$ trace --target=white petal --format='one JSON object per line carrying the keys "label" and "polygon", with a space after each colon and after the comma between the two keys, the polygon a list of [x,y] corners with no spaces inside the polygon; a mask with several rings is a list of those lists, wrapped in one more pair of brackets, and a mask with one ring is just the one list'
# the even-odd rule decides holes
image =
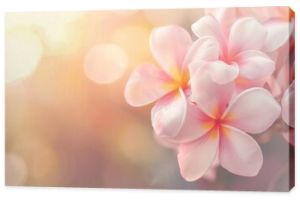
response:
{"label": "white petal", "polygon": [[128,104],[132,106],[142,106],[153,102],[170,92],[172,88],[166,86],[172,81],[170,77],[162,70],[155,66],[150,64],[144,64],[133,71],[126,85],[125,90],[125,98]]}
{"label": "white petal", "polygon": [[191,28],[194,34],[200,38],[205,36],[209,36],[219,39],[221,36],[222,31],[220,29],[220,25],[218,21],[212,16],[211,15],[207,15],[199,19],[199,20],[192,24]]}
{"label": "white petal", "polygon": [[175,143],[183,143],[190,142],[198,138],[199,138],[208,132],[214,125],[213,120],[199,109],[198,106],[193,103],[189,101],[187,103],[187,110],[185,119],[179,132],[175,137],[168,139],[171,141]]}
{"label": "white petal", "polygon": [[204,66],[200,67],[191,80],[191,89],[192,93],[191,98],[198,106],[201,110],[214,119],[218,114],[223,113],[223,112],[231,98],[234,91],[234,82],[230,82],[226,84],[219,84],[212,80],[209,70]]}
{"label": "white petal", "polygon": [[232,26],[229,37],[229,47],[230,53],[232,56],[237,54],[239,52],[247,50],[260,50],[263,46],[267,36],[267,31],[265,27],[261,24],[254,18],[242,18],[238,20],[232,25]]}
{"label": "white petal", "polygon": [[276,20],[272,20],[267,23],[263,24],[266,26],[268,32],[266,40],[264,47],[264,50],[268,52],[271,52],[277,49],[282,46],[283,46],[283,44],[287,42],[291,33],[293,28],[290,24],[289,22]]}
{"label": "white petal", "polygon": [[226,120],[226,124],[227,124],[240,129],[246,132],[255,134],[264,132],[266,130],[273,124],[275,120],[279,117],[281,109],[278,103],[273,97],[270,92],[265,89],[261,88],[252,88],[244,91],[234,98],[229,106],[226,110],[223,116]]}
{"label": "white petal", "polygon": [[272,60],[265,54],[259,51],[253,50],[249,50],[251,51],[245,51],[240,53],[235,57],[235,61],[237,62],[240,68],[240,74],[248,79],[252,80],[255,79],[260,79],[265,78],[273,73],[275,69],[275,62]]}
{"label": "white petal", "polygon": [[239,69],[237,65],[238,64],[232,63],[234,64],[229,65],[221,61],[217,61],[213,62],[209,62],[207,65],[207,68],[213,81],[219,84],[225,84],[229,83],[233,81],[238,77],[239,73]]}
{"label": "white petal", "polygon": [[183,65],[186,54],[192,43],[191,37],[188,32],[184,29],[178,26],[174,25],[169,26],[160,27],[154,29],[150,37],[150,49],[152,53],[156,60],[165,71],[172,77],[175,71],[181,72],[183,68],[188,67]]}
{"label": "white petal", "polygon": [[191,47],[187,54],[185,62],[186,64],[187,65],[194,62],[205,61],[210,61],[217,60],[219,56],[219,45],[215,38],[209,37],[202,37],[194,42]]}
{"label": "white petal", "polygon": [[181,91],[179,92],[176,91],[169,94],[163,98],[158,101],[152,109],[151,111],[151,115],[152,125],[156,134],[161,137],[173,137],[177,135],[181,128],[183,123],[186,116],[187,104],[185,95]]}
{"label": "white petal", "polygon": [[190,181],[194,181],[202,177],[212,165],[216,157],[218,151],[219,141],[219,133],[209,133],[194,142],[182,144],[178,148],[178,156],[177,156],[181,174],[185,180]]}
{"label": "white petal", "polygon": [[233,173],[238,175],[245,176],[256,176],[261,168],[263,161],[263,156],[261,150],[259,146],[254,139],[247,134],[240,130],[233,127],[227,126],[223,126],[220,133],[221,135],[221,142],[219,154],[220,158],[220,163],[224,168]]}

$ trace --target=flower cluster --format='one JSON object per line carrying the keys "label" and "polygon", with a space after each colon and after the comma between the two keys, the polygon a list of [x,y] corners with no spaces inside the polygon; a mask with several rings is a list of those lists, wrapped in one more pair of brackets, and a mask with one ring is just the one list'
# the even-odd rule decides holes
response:
{"label": "flower cluster", "polygon": [[294,126],[289,118],[290,96],[295,94],[292,89],[295,85],[285,86],[276,95],[276,88],[280,87],[276,77],[277,71],[290,66],[278,66],[280,56],[278,52],[283,51],[290,38],[290,22],[283,20],[261,20],[244,14],[237,17],[237,10],[225,10],[220,9],[211,11],[192,25],[191,30],[198,38],[194,41],[186,30],[176,25],[172,25],[155,28],[152,32],[150,40],[150,50],[158,64],[144,64],[140,66],[131,74],[125,89],[125,99],[131,106],[143,106],[155,102],[154,106],[151,111],[151,120],[156,137],[164,143],[172,146],[178,151],[177,156],[181,174],[187,181],[193,181],[202,177],[217,163],[232,173],[243,176],[256,176],[262,167],[263,157],[260,147],[254,138],[248,134],[259,134],[269,129],[278,118],[282,115],[284,121],[290,126]]}

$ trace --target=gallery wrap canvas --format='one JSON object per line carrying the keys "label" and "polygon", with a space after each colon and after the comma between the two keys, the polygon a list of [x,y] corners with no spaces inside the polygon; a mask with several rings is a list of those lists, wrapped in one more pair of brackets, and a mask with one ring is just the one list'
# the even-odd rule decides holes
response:
{"label": "gallery wrap canvas", "polygon": [[38,186],[152,189],[262,191],[289,191],[294,185],[294,150],[295,58],[294,13],[289,7],[244,7],[240,8],[202,8],[178,9],[33,12],[6,13],[5,22],[5,178],[6,186]]}

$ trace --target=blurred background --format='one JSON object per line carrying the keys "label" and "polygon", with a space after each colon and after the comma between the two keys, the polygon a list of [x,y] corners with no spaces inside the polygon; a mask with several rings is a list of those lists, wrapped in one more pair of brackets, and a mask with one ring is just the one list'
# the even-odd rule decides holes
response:
{"label": "blurred background", "polygon": [[264,156],[263,167],[257,177],[249,178],[237,176],[228,172],[220,167],[216,167],[203,178],[194,182],[186,182],[180,175],[176,156],[176,152],[163,146],[154,137],[150,119],[151,105],[140,108],[131,107],[125,102],[123,93],[125,85],[132,70],[142,63],[155,62],[149,51],[149,36],[153,27],[175,24],[185,27],[189,31],[192,23],[204,14],[204,9],[177,9],[175,10],[144,10],[81,12],[50,12],[6,13],[5,49],[6,67],[5,73],[6,85],[5,99],[6,103],[6,138],[6,185],[38,186],[89,187],[175,189],[209,189],[232,190],[288,190],[291,164],[289,158],[293,156],[293,146],[288,144],[282,137],[283,125],[279,122],[266,132],[255,137],[262,148]]}

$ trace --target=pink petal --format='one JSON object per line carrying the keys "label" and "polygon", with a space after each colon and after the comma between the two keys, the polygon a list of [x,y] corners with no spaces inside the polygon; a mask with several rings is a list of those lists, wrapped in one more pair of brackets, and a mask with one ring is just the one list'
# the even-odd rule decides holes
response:
{"label": "pink petal", "polygon": [[236,8],[217,8],[215,9],[205,9],[206,13],[207,14],[211,14],[216,17],[216,19],[220,22],[222,22],[221,25],[223,32],[225,32],[225,35],[228,35],[229,31],[229,30],[231,26],[238,17],[241,17],[239,16],[238,15],[238,9]]}
{"label": "pink petal", "polygon": [[[285,43],[279,48],[272,52],[267,52],[268,56],[276,63],[276,67],[277,69],[280,68],[285,65],[288,65],[290,61],[290,50],[295,47],[290,46],[292,45],[292,41],[290,45],[290,40],[289,40]],[[266,51],[265,49],[264,51]]]}
{"label": "pink petal", "polygon": [[292,83],[286,91],[285,91],[281,101],[282,109],[282,118],[286,124],[292,127],[295,127],[295,91],[294,80]]}
{"label": "pink petal", "polygon": [[239,52],[247,50],[260,50],[263,46],[267,36],[267,31],[265,27],[256,20],[253,18],[242,18],[238,20],[232,25],[231,30],[229,36],[229,48],[231,56],[235,55]]}
{"label": "pink petal", "polygon": [[195,61],[190,63],[189,66],[189,76],[191,77],[191,81],[193,80],[193,76],[195,76],[196,75],[198,70],[202,70],[207,68],[206,67],[209,61],[199,60],[200,61]]}
{"label": "pink petal", "polygon": [[221,129],[221,144],[219,153],[220,159],[220,163],[222,167],[235,174],[243,176],[256,176],[261,168],[263,161],[263,156],[260,148],[256,141],[251,137],[247,134],[240,130],[233,127],[227,126],[223,126]]}
{"label": "pink petal", "polygon": [[217,177],[217,169],[219,165],[219,158],[218,154],[217,154],[215,159],[211,166],[206,172],[203,176],[203,178],[211,182],[215,181]]}
{"label": "pink petal", "polygon": [[189,101],[187,103],[187,113],[181,128],[178,134],[174,137],[173,138],[169,138],[169,141],[171,141],[174,143],[183,143],[190,142],[198,138],[199,138],[208,132],[214,125],[213,120],[200,110],[196,105]]}
{"label": "pink petal", "polygon": [[283,44],[287,42],[289,38],[291,31],[291,29],[294,27],[290,27],[290,23],[285,21],[275,20],[268,21],[270,22],[264,24],[266,27],[268,32],[266,40],[264,47],[264,50],[268,52],[271,52],[277,49],[282,46],[283,46]]}
{"label": "pink petal", "polygon": [[235,58],[240,68],[240,74],[245,77],[249,79],[260,79],[265,78],[273,73],[275,69],[275,65],[274,61],[270,59],[267,55],[259,51],[253,50],[248,50],[250,51],[245,51],[238,54]]}
{"label": "pink petal", "polygon": [[255,134],[263,132],[269,128],[279,116],[281,110],[279,105],[277,102],[267,90],[262,88],[252,88],[246,90],[242,92],[232,100],[232,102],[226,110],[223,116],[225,118],[226,124],[233,126],[242,130],[246,132]]}
{"label": "pink petal", "polygon": [[191,28],[194,34],[200,38],[202,37],[209,36],[215,38],[222,46],[223,48],[226,44],[225,39],[223,33],[225,32],[220,29],[220,25],[216,18],[210,15],[208,15],[201,18],[193,24],[192,24]]}
{"label": "pink petal", "polygon": [[215,8],[213,9],[205,9],[206,12],[204,13],[213,15],[218,21],[220,24],[221,30],[227,39],[230,31],[230,28],[235,21],[242,16],[241,16],[238,8]]}
{"label": "pink petal", "polygon": [[197,140],[193,142],[189,143],[184,143],[178,147],[178,154],[177,156],[181,174],[185,180],[190,181],[194,181],[202,177],[212,165],[216,157],[218,151],[219,139],[219,133],[214,130],[214,132],[209,133]]}
{"label": "pink petal", "polygon": [[190,49],[187,54],[186,58],[185,63],[189,64],[194,62],[205,61],[210,61],[217,60],[219,56],[219,45],[217,41],[212,37],[202,37],[193,43]]}
{"label": "pink petal", "polygon": [[207,65],[207,69],[208,69],[212,80],[217,83],[220,84],[226,84],[235,80],[237,77],[239,73],[239,69],[237,65],[234,63],[230,65],[227,64],[221,61],[217,61],[213,62],[209,62]]}
{"label": "pink petal", "polygon": [[151,117],[152,125],[156,134],[161,137],[167,137],[167,138],[176,136],[181,128],[183,123],[186,116],[187,107],[187,103],[186,98],[182,91],[180,89],[180,92],[175,91],[167,95],[158,101],[152,109],[151,112]]}
{"label": "pink petal", "polygon": [[192,43],[191,37],[188,32],[184,29],[178,26],[174,25],[169,25],[171,26],[166,26],[158,28],[155,28],[152,32],[150,40],[150,49],[152,53],[156,60],[167,73],[173,78],[175,72],[176,73],[181,72],[183,68],[188,67],[183,65],[184,59],[187,52]]}
{"label": "pink petal", "polygon": [[225,84],[219,84],[212,80],[210,75],[210,71],[205,66],[199,66],[199,68],[191,80],[191,89],[192,93],[191,97],[192,101],[196,103],[198,107],[210,117],[215,118],[219,114],[223,112],[231,98],[234,91],[234,83],[232,82]]}
{"label": "pink petal", "polygon": [[135,70],[131,75],[126,85],[125,90],[125,98],[128,104],[132,106],[142,106],[151,103],[160,98],[169,92],[173,90],[173,88],[167,86],[171,82],[171,78],[163,71],[157,67],[153,65],[149,64],[144,64]]}

